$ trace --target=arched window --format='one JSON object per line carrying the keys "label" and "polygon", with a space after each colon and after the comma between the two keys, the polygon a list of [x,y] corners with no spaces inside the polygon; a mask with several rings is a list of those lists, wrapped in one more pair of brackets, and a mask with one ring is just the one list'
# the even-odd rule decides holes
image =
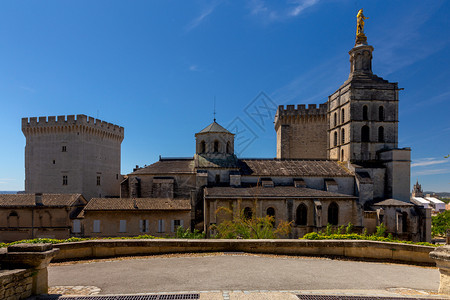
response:
{"label": "arched window", "polygon": [[46,211],[44,212],[39,213],[39,219],[41,228],[42,227],[51,227],[52,225],[52,217],[50,213],[51,212]]}
{"label": "arched window", "polygon": [[266,214],[268,216],[273,217],[272,224],[273,225],[275,225],[275,209],[273,207],[269,207],[268,209],[267,207]]}
{"label": "arched window", "polygon": [[214,141],[214,147],[213,148],[215,153],[219,152],[219,143],[216,139],[216,141]]}
{"label": "arched window", "polygon": [[328,223],[332,225],[338,225],[339,207],[335,202],[333,202],[329,205],[328,210]]}
{"label": "arched window", "polygon": [[384,110],[383,106],[380,106],[379,109],[379,121],[384,121]]}
{"label": "arched window", "polygon": [[245,207],[244,210],[244,218],[247,219],[252,219],[252,214],[253,216],[252,209],[249,207]]}
{"label": "arched window", "polygon": [[301,203],[297,208],[296,213],[296,225],[305,226],[307,225],[307,207],[305,204]]}
{"label": "arched window", "polygon": [[269,207],[268,209],[267,207],[266,213],[268,216],[272,216],[275,217],[275,209],[273,207]]}
{"label": "arched window", "polygon": [[201,141],[200,145],[200,149],[199,152],[201,153],[205,153],[206,151],[206,145],[205,141]]}
{"label": "arched window", "polygon": [[16,211],[12,211],[8,216],[7,220],[8,226],[9,227],[19,227],[19,220],[18,213]]}
{"label": "arched window", "polygon": [[367,105],[364,105],[363,108],[363,120],[368,120],[368,109]]}
{"label": "arched window", "polygon": [[341,152],[341,161],[344,161],[344,149],[342,149]]}
{"label": "arched window", "polygon": [[369,127],[365,125],[365,126],[362,127],[361,132],[361,141],[364,142],[369,142],[370,138],[370,131]]}
{"label": "arched window", "polygon": [[343,108],[341,111],[341,123],[344,123],[345,121],[345,112]]}
{"label": "arched window", "polygon": [[344,144],[345,142],[345,129],[342,129],[341,132],[341,144]]}
{"label": "arched window", "polygon": [[384,129],[381,125],[378,129],[378,142],[384,142]]}
{"label": "arched window", "polygon": [[227,142],[226,148],[226,152],[227,154],[231,153],[231,147],[230,142]]}
{"label": "arched window", "polygon": [[335,131],[334,134],[334,143],[333,141],[335,147],[336,145],[337,147],[337,142],[338,138],[337,135],[337,131]]}
{"label": "arched window", "polygon": [[334,113],[334,127],[338,126],[337,125],[337,115],[338,114]]}

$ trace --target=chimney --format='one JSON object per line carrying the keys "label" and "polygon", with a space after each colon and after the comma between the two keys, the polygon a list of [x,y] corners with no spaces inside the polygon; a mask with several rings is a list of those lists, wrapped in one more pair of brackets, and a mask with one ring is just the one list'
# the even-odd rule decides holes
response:
{"label": "chimney", "polygon": [[35,193],[35,205],[37,206],[41,206],[43,205],[42,198],[42,193]]}

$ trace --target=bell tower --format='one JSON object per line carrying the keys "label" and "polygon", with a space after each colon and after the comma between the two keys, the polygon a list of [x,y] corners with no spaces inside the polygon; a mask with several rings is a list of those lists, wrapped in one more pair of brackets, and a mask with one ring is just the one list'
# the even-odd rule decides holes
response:
{"label": "bell tower", "polygon": [[341,161],[360,162],[374,161],[379,159],[378,152],[382,150],[387,150],[397,148],[398,142],[398,84],[389,82],[373,74],[372,69],[372,57],[373,47],[367,44],[367,38],[364,33],[364,20],[367,19],[360,10],[357,17],[357,35],[355,45],[349,52],[350,58],[350,73],[348,78],[336,92],[329,96],[328,103],[328,158]]}

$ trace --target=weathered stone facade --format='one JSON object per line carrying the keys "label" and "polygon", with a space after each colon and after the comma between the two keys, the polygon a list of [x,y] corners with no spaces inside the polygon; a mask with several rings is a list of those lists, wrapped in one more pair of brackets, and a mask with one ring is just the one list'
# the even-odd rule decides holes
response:
{"label": "weathered stone facade", "polygon": [[25,157],[25,193],[80,193],[88,200],[93,197],[119,196],[121,177],[120,173],[121,143],[124,137],[124,128],[119,126],[83,115],[70,116],[22,118],[22,131],[26,138]]}
{"label": "weathered stone facade", "polygon": [[305,105],[298,105],[296,109],[294,105],[279,106],[275,118],[275,130],[277,134],[277,158],[284,159],[327,159],[327,104],[320,104],[318,109],[315,104],[310,104],[307,109]]}
{"label": "weathered stone facade", "polygon": [[0,242],[10,242],[20,240],[38,238],[47,238],[66,239],[75,234],[72,229],[75,221],[87,202],[81,194],[16,194],[14,195],[4,194],[0,196]]}
{"label": "weathered stone facade", "polygon": [[88,237],[134,236],[143,235],[150,235],[159,237],[174,236],[178,227],[180,226],[186,229],[190,228],[191,214],[191,207],[189,199],[184,199],[171,200],[167,198],[122,198],[118,199],[93,198],[83,210],[83,236]]}

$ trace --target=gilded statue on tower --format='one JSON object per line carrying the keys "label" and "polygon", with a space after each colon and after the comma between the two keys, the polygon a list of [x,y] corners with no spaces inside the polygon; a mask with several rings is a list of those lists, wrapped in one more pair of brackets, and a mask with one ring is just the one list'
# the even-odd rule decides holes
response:
{"label": "gilded statue on tower", "polygon": [[358,11],[357,18],[357,23],[356,40],[355,45],[362,44],[366,44],[367,42],[367,38],[364,33],[364,30],[365,20],[370,18],[364,16],[363,12],[363,8]]}

